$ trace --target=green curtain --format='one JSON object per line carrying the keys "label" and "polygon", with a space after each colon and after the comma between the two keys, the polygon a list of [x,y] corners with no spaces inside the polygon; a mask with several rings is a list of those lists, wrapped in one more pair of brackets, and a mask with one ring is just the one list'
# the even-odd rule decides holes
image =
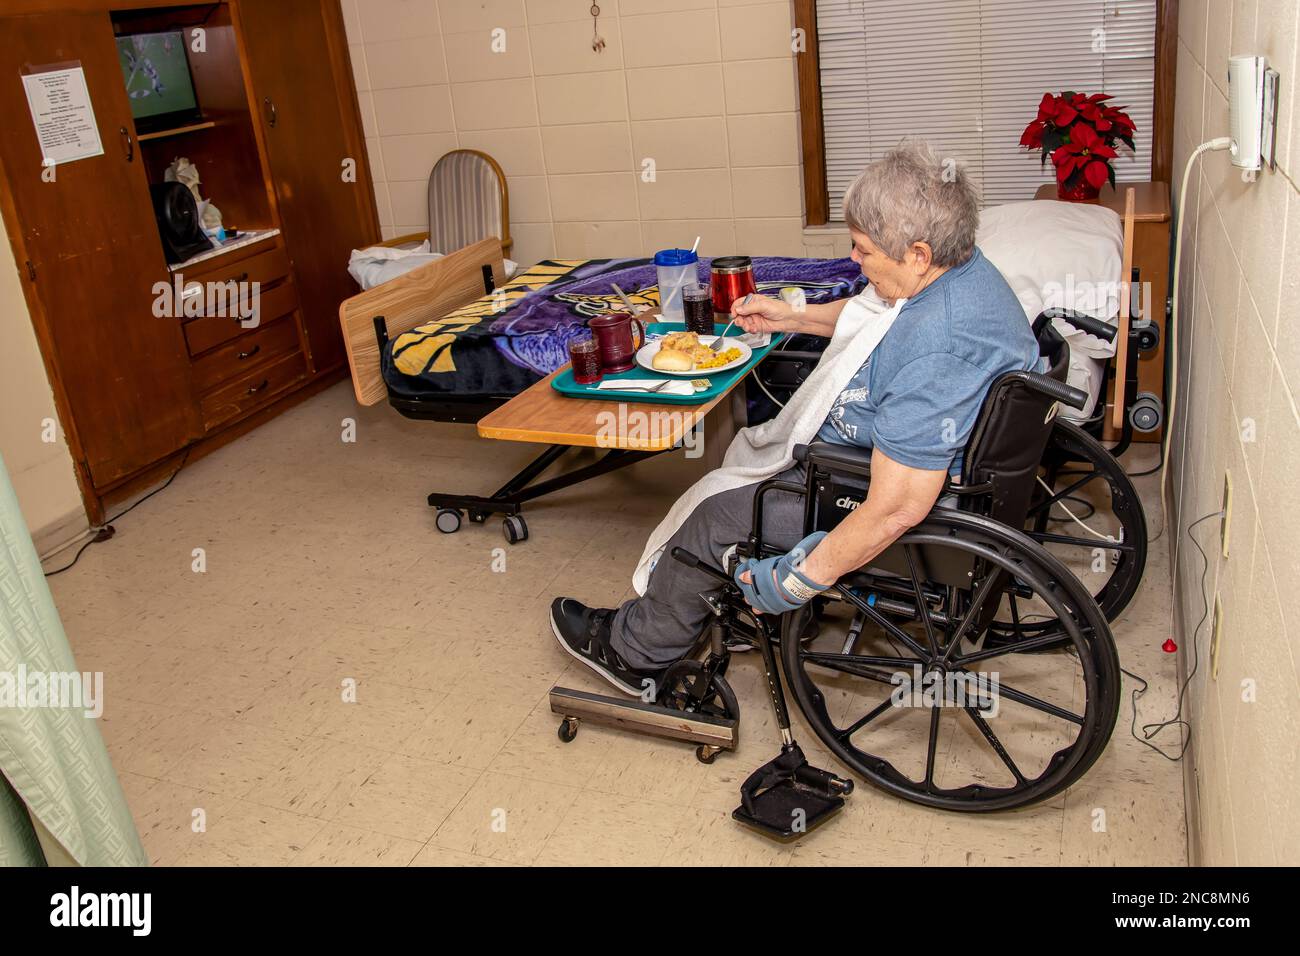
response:
{"label": "green curtain", "polygon": [[[31,706],[31,700],[0,698],[0,839],[0,865],[43,865],[47,856],[40,850],[39,827],[75,862],[84,866],[146,865],[148,861],[94,718],[87,716],[84,707]],[[4,463],[0,455],[0,694],[13,691],[19,682],[29,687],[51,674],[73,675],[77,669]]]}

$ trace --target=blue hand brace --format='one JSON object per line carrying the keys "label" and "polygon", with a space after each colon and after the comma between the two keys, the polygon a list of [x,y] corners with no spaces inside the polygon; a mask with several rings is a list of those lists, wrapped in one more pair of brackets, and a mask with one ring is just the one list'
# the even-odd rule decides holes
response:
{"label": "blue hand brace", "polygon": [[[780,614],[795,610],[825,590],[826,586],[814,582],[799,570],[802,563],[827,534],[822,530],[805,537],[787,554],[759,560],[751,558],[740,563],[735,570],[733,577],[750,606],[765,613]],[[750,572],[751,583],[744,583],[740,576],[746,571]]]}

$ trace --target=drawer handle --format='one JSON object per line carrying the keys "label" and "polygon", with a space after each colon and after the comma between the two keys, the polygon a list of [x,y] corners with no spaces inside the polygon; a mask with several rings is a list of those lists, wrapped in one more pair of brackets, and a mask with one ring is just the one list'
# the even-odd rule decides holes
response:
{"label": "drawer handle", "polygon": [[239,351],[237,358],[240,360],[245,360],[257,355],[261,349],[260,343],[248,351]]}
{"label": "drawer handle", "polygon": [[253,395],[258,393],[267,388],[269,384],[269,379],[264,379],[259,385],[251,386],[247,389],[247,395]]}

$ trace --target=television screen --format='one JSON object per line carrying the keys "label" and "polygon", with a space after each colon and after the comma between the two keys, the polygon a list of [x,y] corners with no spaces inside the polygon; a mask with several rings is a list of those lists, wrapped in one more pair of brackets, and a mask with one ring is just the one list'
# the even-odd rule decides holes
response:
{"label": "television screen", "polygon": [[185,37],[181,30],[135,34],[117,37],[119,57],[134,118],[144,126],[156,125],[161,117],[178,120],[199,117],[199,110],[186,53]]}

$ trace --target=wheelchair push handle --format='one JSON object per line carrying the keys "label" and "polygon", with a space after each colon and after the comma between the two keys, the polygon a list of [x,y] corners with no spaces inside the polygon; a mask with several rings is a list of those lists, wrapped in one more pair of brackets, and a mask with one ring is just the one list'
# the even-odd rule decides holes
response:
{"label": "wheelchair push handle", "polygon": [[1079,330],[1110,343],[1116,339],[1117,328],[1106,322],[1080,312],[1059,308],[1052,308],[1043,311],[1033,323],[1036,336],[1045,324],[1055,319],[1060,319]]}
{"label": "wheelchair push handle", "polygon": [[1055,400],[1078,410],[1085,409],[1090,396],[1086,391],[1067,384],[1043,374],[1032,372],[1023,372],[1018,375],[1028,387]]}

